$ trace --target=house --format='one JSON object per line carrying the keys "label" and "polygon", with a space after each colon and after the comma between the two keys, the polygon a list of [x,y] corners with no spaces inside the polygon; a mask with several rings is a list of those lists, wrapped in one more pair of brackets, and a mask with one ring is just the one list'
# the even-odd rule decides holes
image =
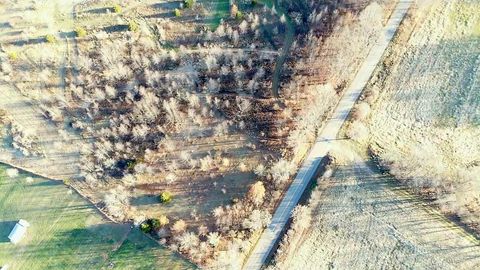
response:
{"label": "house", "polygon": [[15,226],[11,232],[8,237],[10,239],[11,243],[16,244],[23,238],[27,230],[27,226],[28,228],[30,225],[26,220],[20,219]]}

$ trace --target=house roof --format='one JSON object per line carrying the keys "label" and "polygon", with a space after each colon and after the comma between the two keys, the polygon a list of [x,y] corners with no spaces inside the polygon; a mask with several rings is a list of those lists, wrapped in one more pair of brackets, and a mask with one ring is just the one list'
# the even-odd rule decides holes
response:
{"label": "house roof", "polygon": [[17,243],[23,238],[26,232],[28,226],[30,226],[30,224],[26,221],[22,219],[20,220],[19,220],[11,232],[8,237],[12,243],[16,244]]}

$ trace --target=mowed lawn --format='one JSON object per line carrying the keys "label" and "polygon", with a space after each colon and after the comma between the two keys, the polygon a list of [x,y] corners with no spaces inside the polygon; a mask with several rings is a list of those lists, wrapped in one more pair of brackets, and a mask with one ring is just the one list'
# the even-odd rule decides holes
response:
{"label": "mowed lawn", "polygon": [[[5,172],[8,167],[0,166],[0,266],[9,265],[9,269],[110,269],[192,269],[196,267],[147,237],[137,229],[131,229],[130,224],[116,224],[108,221],[87,201],[61,183],[21,173],[16,177],[8,177]],[[18,219],[26,219],[31,225],[28,229],[26,237],[18,244],[14,245],[9,242],[8,236]]]}

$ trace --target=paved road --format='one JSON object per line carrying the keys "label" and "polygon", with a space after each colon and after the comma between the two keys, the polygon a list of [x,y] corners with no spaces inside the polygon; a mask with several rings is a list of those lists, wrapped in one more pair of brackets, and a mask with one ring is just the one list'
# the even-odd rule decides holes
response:
{"label": "paved road", "polygon": [[322,159],[326,156],[330,149],[330,141],[334,140],[349,114],[356,101],[365,87],[373,72],[379,62],[411,5],[414,0],[400,0],[387,24],[383,30],[383,34],[371,50],[352,83],[345,93],[334,112],[314,144],[298,173],[277,209],[270,224],[265,230],[248,258],[243,268],[249,270],[261,269],[264,263],[271,252],[284,227],[291,215],[292,211],[297,204],[306,187],[314,175]]}

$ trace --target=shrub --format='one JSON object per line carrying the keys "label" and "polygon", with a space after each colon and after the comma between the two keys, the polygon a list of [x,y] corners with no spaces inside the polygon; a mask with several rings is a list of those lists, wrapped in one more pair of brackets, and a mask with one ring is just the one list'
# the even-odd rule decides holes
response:
{"label": "shrub", "polygon": [[237,11],[235,17],[238,21],[239,20],[243,19],[244,16],[242,12],[241,11]]}
{"label": "shrub", "polygon": [[171,228],[172,232],[177,235],[185,231],[187,227],[186,222],[180,219],[181,220],[176,221]]}
{"label": "shrub", "polygon": [[134,170],[135,166],[137,165],[138,161],[134,160],[128,160],[126,165],[128,170]]}
{"label": "shrub", "polygon": [[312,219],[311,210],[308,206],[300,205],[296,207],[295,207],[292,213],[293,225],[292,229],[293,228],[298,230],[302,230],[307,228],[310,226]]}
{"label": "shrub", "polygon": [[113,11],[116,13],[120,13],[122,12],[122,8],[119,4],[115,4],[113,7]]}
{"label": "shrub", "polygon": [[134,21],[130,21],[128,25],[129,32],[130,31],[134,32],[138,31],[139,27],[139,25]]}
{"label": "shrub", "polygon": [[45,39],[47,43],[54,43],[58,40],[57,39],[54,35],[50,34],[49,34],[45,36]]}
{"label": "shrub", "polygon": [[252,6],[254,6],[258,4],[258,0],[252,0],[251,2]]}
{"label": "shrub", "polygon": [[151,232],[152,228],[148,221],[145,222],[140,225],[140,227],[141,231],[145,233],[147,233]]}
{"label": "shrub", "polygon": [[168,224],[169,224],[169,218],[168,220],[167,216],[163,215],[162,216],[161,215],[159,219],[160,225],[160,226],[164,226]]}
{"label": "shrub", "polygon": [[263,182],[259,181],[258,180],[255,184],[251,185],[247,194],[247,198],[253,203],[256,205],[259,205],[263,203],[266,192]]}
{"label": "shrub", "polygon": [[75,33],[77,37],[82,38],[80,37],[85,37],[87,35],[87,31],[83,28],[82,27],[78,27],[75,29]]}
{"label": "shrub", "polygon": [[[128,207],[129,202],[128,197],[128,195],[125,189],[121,186],[118,187],[113,189],[112,189],[105,195],[104,200],[105,206],[106,208],[108,213],[114,217],[121,219],[125,218],[125,211]],[[88,181],[87,178],[86,181]]]}
{"label": "shrub", "polygon": [[174,11],[174,16],[176,17],[180,17],[181,15],[181,11],[180,10],[176,8]]}
{"label": "shrub", "polygon": [[234,18],[237,16],[239,9],[238,11],[238,6],[235,4],[231,4],[230,7],[230,17]]}
{"label": "shrub", "polygon": [[285,159],[281,159],[273,165],[270,170],[273,180],[275,184],[280,184],[284,183],[289,180],[291,175],[295,172],[295,164]]}
{"label": "shrub", "polygon": [[195,0],[184,0],[184,7],[187,8],[192,8],[195,2]]}
{"label": "shrub", "polygon": [[369,104],[365,102],[361,102],[363,103],[358,104],[354,110],[353,115],[354,119],[357,120],[363,121],[367,119],[368,115],[369,115],[371,110]]}
{"label": "shrub", "polygon": [[13,61],[17,60],[18,58],[18,53],[15,51],[10,51],[12,52],[8,52],[8,55],[7,53],[9,59]]}
{"label": "shrub", "polygon": [[362,142],[368,139],[369,135],[369,130],[367,126],[361,122],[357,121],[356,121],[352,123],[351,123],[346,133],[347,137],[353,140],[358,142]]}
{"label": "shrub", "polygon": [[159,197],[159,199],[161,203],[167,203],[171,202],[171,201],[173,198],[172,194],[169,192],[168,191],[164,191],[164,193],[163,191]]}
{"label": "shrub", "polygon": [[12,168],[10,168],[6,170],[6,175],[11,178],[17,177],[19,174],[19,173],[18,169]]}
{"label": "shrub", "polygon": [[160,220],[156,218],[154,218],[150,220],[151,225],[151,229],[156,231],[160,229],[162,226]]}

